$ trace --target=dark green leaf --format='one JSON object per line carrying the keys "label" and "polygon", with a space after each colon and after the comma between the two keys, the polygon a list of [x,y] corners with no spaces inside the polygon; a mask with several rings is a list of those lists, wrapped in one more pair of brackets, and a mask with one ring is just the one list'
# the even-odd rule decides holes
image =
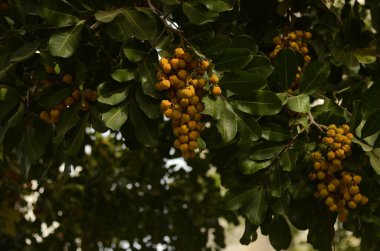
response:
{"label": "dark green leaf", "polygon": [[3,125],[2,126],[3,121],[1,121],[0,128],[0,143],[2,143],[6,132],[7,132],[7,130],[21,122],[21,121],[25,114],[25,106],[23,102],[20,102],[18,109],[14,115]]}
{"label": "dark green leaf", "polygon": [[163,3],[169,5],[173,5],[180,4],[179,0],[159,0]]}
{"label": "dark green leaf", "polygon": [[290,135],[289,130],[288,128],[278,124],[271,123],[267,123],[263,125],[262,126],[262,138],[264,138],[266,140],[274,142],[280,142],[285,141],[290,139]]}
{"label": "dark green leaf", "polygon": [[304,94],[299,94],[301,95],[289,97],[288,100],[287,104],[290,110],[301,113],[308,113],[310,110],[310,98],[308,95]]}
{"label": "dark green leaf", "polygon": [[261,75],[242,71],[232,71],[234,72],[227,73],[224,75],[219,84],[221,85],[223,89],[226,89],[231,91],[236,94],[245,94],[252,93],[256,91],[265,87],[267,83],[266,79]]}
{"label": "dark green leaf", "polygon": [[239,209],[248,203],[249,203],[256,198],[255,197],[260,193],[260,187],[253,187],[253,188],[246,190],[238,190],[234,191],[232,190],[227,191],[227,192],[223,198],[224,208],[228,210],[235,210]]}
{"label": "dark green leaf", "polygon": [[232,70],[241,69],[248,65],[250,61],[251,61],[253,57],[252,53],[249,49],[243,48],[229,48],[224,51],[224,52],[221,56],[221,57],[216,60],[215,61],[216,69],[220,70],[224,70],[228,71]]}
{"label": "dark green leaf", "polygon": [[225,49],[229,47],[231,43],[231,39],[227,36],[225,36],[217,35],[210,40],[203,46],[202,51],[205,55],[218,55],[222,54],[225,50]]}
{"label": "dark green leaf", "polygon": [[246,139],[251,141],[255,141],[259,139],[261,135],[261,130],[260,126],[253,116],[248,115],[238,111],[234,111],[235,116],[237,121],[238,131],[240,135]]}
{"label": "dark green leaf", "polygon": [[156,75],[158,69],[157,68],[157,64],[153,63],[146,63],[142,65],[141,64],[140,69],[139,76],[141,83],[143,91],[145,94],[154,98],[160,98],[160,97],[159,93],[155,90],[155,83],[158,81]]}
{"label": "dark green leaf", "polygon": [[286,215],[288,212],[289,211],[290,197],[289,193],[285,193],[284,195],[279,198],[272,198],[271,202],[271,206],[274,213],[278,215]]}
{"label": "dark green leaf", "polygon": [[252,242],[254,242],[257,238],[257,230],[258,226],[253,225],[250,221],[246,219],[245,222],[245,229],[243,234],[241,238],[240,239],[240,243],[243,245],[248,245]]}
{"label": "dark green leaf", "polygon": [[60,143],[64,138],[68,131],[75,126],[76,126],[79,121],[79,117],[78,114],[80,106],[79,104],[75,106],[65,110],[61,113],[61,115],[57,124],[57,133],[54,139],[53,138],[53,143],[56,144]]}
{"label": "dark green leaf", "polygon": [[287,149],[282,155],[280,159],[280,165],[284,171],[291,171],[296,167],[297,155],[298,155],[296,150],[294,149]]}
{"label": "dark green leaf", "polygon": [[255,56],[258,50],[258,47],[254,39],[251,37],[247,35],[242,35],[235,37],[232,41],[231,48],[246,48],[250,50],[252,55]]}
{"label": "dark green leaf", "polygon": [[281,144],[269,142],[262,142],[253,148],[250,152],[249,158],[256,161],[267,160],[277,156],[283,149],[285,147]]}
{"label": "dark green leaf", "polygon": [[58,104],[62,101],[68,96],[70,96],[72,91],[72,87],[71,86],[63,85],[53,85],[53,86],[46,88],[41,95],[38,102],[41,106],[47,109],[52,107]]}
{"label": "dark green leaf", "polygon": [[21,48],[18,49],[14,52],[11,55],[9,62],[18,62],[23,61],[33,56],[38,48],[40,44],[38,41],[32,41],[34,42],[29,42],[24,44]]}
{"label": "dark green leaf", "polygon": [[108,111],[107,112],[102,114],[103,120],[106,126],[111,129],[114,130],[119,130],[122,125],[127,121],[128,117],[128,109],[129,103],[124,103],[126,104],[122,104],[117,107],[112,108]]}
{"label": "dark green leaf", "polygon": [[298,61],[296,53],[291,49],[282,49],[277,55],[274,62],[274,75],[281,88],[281,91],[287,91],[288,89],[294,81],[296,76],[298,64]]}
{"label": "dark green leaf", "polygon": [[269,178],[270,190],[272,197],[279,198],[283,196],[283,195],[290,186],[291,185],[290,180],[287,174],[283,172],[282,172],[280,168],[275,168],[270,174]]}
{"label": "dark green leaf", "polygon": [[289,247],[291,243],[292,237],[288,224],[284,218],[285,217],[279,216],[274,219],[271,224],[269,230],[269,237],[271,245],[277,250],[287,250]]}
{"label": "dark green leaf", "polygon": [[148,15],[142,11],[140,11],[129,9],[125,9],[123,13],[123,14],[126,19],[127,25],[124,29],[128,29],[131,33],[133,37],[135,37],[140,40],[147,40],[152,38],[156,34],[157,24],[156,24],[154,19],[153,19]]}
{"label": "dark green leaf", "polygon": [[204,0],[200,2],[210,10],[216,12],[221,12],[228,11],[233,9],[234,1],[235,0]]}
{"label": "dark green leaf", "polygon": [[260,55],[255,55],[250,63],[245,67],[245,71],[255,73],[260,74],[265,77],[269,77],[272,73],[273,71],[273,67],[271,61],[266,56]]}
{"label": "dark green leaf", "polygon": [[244,157],[246,158],[242,158],[239,162],[239,169],[242,174],[248,175],[253,174],[260,170],[264,169],[271,165],[274,161],[273,159],[264,161],[254,161],[248,157]]}
{"label": "dark green leaf", "polygon": [[230,102],[240,110],[247,113],[257,115],[272,115],[276,114],[280,111],[282,107],[282,103],[280,99],[272,92],[264,90],[260,90],[246,96],[241,95],[231,96],[232,101]]}
{"label": "dark green leaf", "polygon": [[371,109],[380,107],[379,96],[380,98],[380,80],[376,80],[371,86],[362,96],[361,99],[366,106],[367,106]]}
{"label": "dark green leaf", "polygon": [[309,231],[307,237],[307,242],[313,245],[314,248],[325,251],[332,251],[332,244],[334,229],[332,223],[335,219],[335,214],[333,220],[326,209],[317,208],[313,213],[314,216],[309,227]]}
{"label": "dark green leaf", "polygon": [[210,11],[203,5],[196,0],[188,0],[190,1],[183,2],[182,5],[182,9],[185,14],[192,23],[199,25],[205,24],[205,23],[214,21],[214,18],[218,16],[218,13]]}
{"label": "dark green leaf", "polygon": [[86,128],[88,124],[89,113],[86,113],[86,115],[82,117],[77,127],[76,127],[68,133],[68,136],[66,142],[66,148],[65,146],[67,153],[71,156],[75,156],[83,147],[83,143],[86,133]]}
{"label": "dark green leaf", "polygon": [[326,81],[328,78],[330,74],[330,70],[329,65],[319,61],[318,61],[311,63],[302,74],[301,77],[300,88],[301,92],[302,92],[306,94],[310,94],[320,90],[327,84]]}
{"label": "dark green leaf", "polygon": [[222,117],[217,121],[216,125],[220,134],[221,134],[223,142],[228,142],[232,140],[235,136],[237,132],[237,120],[232,108],[227,102],[226,104],[226,108],[224,113]]}
{"label": "dark green leaf", "polygon": [[259,225],[263,223],[264,222],[268,206],[267,198],[265,190],[263,186],[257,186],[259,187],[255,187],[254,192],[249,204],[244,208],[244,211],[248,219],[255,225]]}
{"label": "dark green leaf", "polygon": [[1,119],[14,109],[19,103],[21,98],[20,95],[16,89],[9,86],[4,86],[0,85],[0,119]]}
{"label": "dark green leaf", "polygon": [[130,87],[131,86],[120,85],[114,82],[104,82],[98,86],[98,101],[105,104],[114,105],[118,104],[126,99],[129,93]]}
{"label": "dark green leaf", "polygon": [[42,17],[49,25],[52,25],[58,27],[63,27],[70,26],[76,24],[79,20],[79,18],[74,15],[71,11],[69,6],[62,1],[55,1],[45,0],[40,2],[38,5],[38,15]]}
{"label": "dark green leaf", "polygon": [[138,90],[135,93],[135,97],[140,109],[149,117],[147,118],[154,119],[158,118],[161,116],[160,105],[158,101],[157,100],[145,95],[142,91]]}
{"label": "dark green leaf", "polygon": [[114,20],[116,16],[117,16],[123,12],[123,9],[112,9],[114,10],[103,11],[99,11],[94,14],[96,20],[103,23],[108,23]]}
{"label": "dark green leaf", "polygon": [[136,136],[140,143],[145,146],[150,147],[157,145],[158,141],[158,131],[157,124],[152,121],[135,105],[131,105],[130,115],[132,124],[133,124],[135,130]]}
{"label": "dark green leaf", "polygon": [[67,58],[73,55],[75,51],[79,44],[81,36],[81,32],[84,22],[85,21],[81,21],[76,24],[76,26],[69,30],[64,32],[58,31],[52,34],[49,40],[49,52],[50,52],[52,56],[56,56],[60,57]]}
{"label": "dark green leaf", "polygon": [[363,139],[364,138],[371,135],[376,133],[376,132],[380,131],[380,117],[379,115],[380,109],[378,109],[371,113],[371,114],[367,119],[361,131],[361,135]]}
{"label": "dark green leaf", "polygon": [[119,69],[112,72],[111,76],[115,81],[122,82],[126,82],[131,80],[135,78],[135,73],[136,73],[135,69]]}
{"label": "dark green leaf", "polygon": [[25,156],[28,160],[29,163],[34,164],[42,155],[45,149],[45,142],[41,141],[40,136],[42,135],[38,135],[33,128],[27,128],[25,132],[22,140],[20,143],[20,147],[21,151]]}
{"label": "dark green leaf", "polygon": [[137,62],[143,59],[146,55],[148,50],[141,42],[137,40],[131,39],[132,40],[128,40],[124,45],[124,47],[123,51],[125,55],[128,59],[129,60],[133,62]]}

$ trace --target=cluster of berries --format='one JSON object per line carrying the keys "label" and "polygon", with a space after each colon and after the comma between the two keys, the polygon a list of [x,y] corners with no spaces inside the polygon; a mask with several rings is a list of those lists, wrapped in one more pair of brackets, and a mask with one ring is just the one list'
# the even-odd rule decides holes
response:
{"label": "cluster of berries", "polygon": [[319,145],[319,149],[311,154],[311,158],[313,162],[313,171],[309,173],[309,179],[312,181],[317,181],[317,188],[314,193],[314,197],[323,199],[331,212],[338,212],[338,220],[342,222],[346,222],[349,210],[346,208],[355,209],[359,203],[360,204],[364,205],[368,203],[368,198],[360,193],[359,185],[362,179],[361,176],[346,170],[342,162],[351,152],[351,145],[353,137],[352,133],[349,132],[349,125],[343,125],[339,128],[335,125],[330,125],[325,137],[322,138],[322,141]]}
{"label": "cluster of berries", "polygon": [[195,156],[195,150],[199,147],[198,140],[203,129],[202,116],[201,112],[205,110],[205,105],[201,100],[205,92],[206,86],[209,86],[213,95],[217,96],[221,95],[221,90],[218,84],[219,78],[214,73],[208,80],[204,77],[209,68],[210,62],[207,60],[195,59],[193,55],[185,51],[181,48],[176,48],[172,58],[162,58],[159,64],[161,69],[157,74],[158,81],[154,87],[159,91],[166,91],[168,96],[168,100],[162,100],[161,104],[161,108],[165,116],[171,119],[173,131],[173,134],[177,137],[174,142],[174,147],[180,150],[184,158],[191,158]]}

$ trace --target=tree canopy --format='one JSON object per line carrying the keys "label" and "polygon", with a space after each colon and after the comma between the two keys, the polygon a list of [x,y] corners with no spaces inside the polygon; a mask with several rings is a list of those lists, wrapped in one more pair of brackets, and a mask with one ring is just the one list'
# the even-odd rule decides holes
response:
{"label": "tree canopy", "polygon": [[266,0],[111,0],[1,0],[0,6],[0,246],[2,250],[63,250],[111,248],[115,250],[155,250],[159,247],[165,250],[219,250],[224,247],[224,232],[219,219],[238,225],[238,217],[245,218],[245,231],[239,242],[246,245],[256,240],[259,227],[276,250],[287,249],[292,241],[292,228],[308,231],[307,241],[317,250],[333,250],[336,230],[349,231],[361,239],[361,250],[377,250],[380,231],[379,189],[380,159],[380,102],[380,2],[376,0],[351,1],[303,0]]}

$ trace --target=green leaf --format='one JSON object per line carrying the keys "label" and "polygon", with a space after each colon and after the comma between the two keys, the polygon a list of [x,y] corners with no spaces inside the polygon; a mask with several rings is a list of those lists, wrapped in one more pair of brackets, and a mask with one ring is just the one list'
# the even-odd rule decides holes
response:
{"label": "green leaf", "polygon": [[114,105],[118,104],[126,99],[129,93],[130,87],[131,86],[120,85],[113,82],[102,82],[98,87],[98,101],[105,104]]}
{"label": "green leaf", "polygon": [[38,48],[40,44],[38,41],[34,41],[32,42],[28,42],[23,45],[23,46],[12,53],[9,62],[11,63],[23,61],[33,56]]}
{"label": "green leaf", "polygon": [[134,104],[135,105],[131,105],[130,113],[131,121],[134,127],[137,139],[143,145],[147,147],[152,147],[158,144],[158,131],[157,124],[152,121]]}
{"label": "green leaf", "polygon": [[182,5],[182,9],[184,13],[190,21],[191,22],[197,25],[201,25],[210,22],[214,21],[214,18],[218,16],[219,14],[215,12],[210,11],[203,5],[196,0],[188,0],[190,1],[183,2]]}
{"label": "green leaf", "polygon": [[231,91],[236,94],[245,94],[252,93],[260,89],[262,89],[266,86],[267,82],[265,78],[261,75],[242,71],[232,71],[234,72],[227,73],[224,75],[219,84],[221,85],[223,89],[226,89]]}
{"label": "green leaf", "polygon": [[19,103],[21,98],[20,95],[16,89],[12,87],[8,86],[0,85],[0,119],[1,119],[14,109]]}
{"label": "green leaf", "polygon": [[224,101],[226,104],[226,108],[223,116],[217,121],[216,125],[218,129],[218,130],[221,135],[223,142],[228,142],[232,140],[235,136],[237,132],[237,120],[232,108],[229,104]]}
{"label": "green leaf", "polygon": [[271,62],[270,59],[265,56],[261,55],[255,55],[250,63],[246,66],[244,70],[248,72],[255,73],[259,74],[265,77],[265,78],[269,77],[272,73],[274,68],[273,67]]}
{"label": "green leaf", "polygon": [[310,98],[308,95],[304,94],[299,94],[301,95],[289,97],[288,100],[287,104],[289,109],[295,112],[304,113],[308,113],[310,110]]}
{"label": "green leaf", "polygon": [[[313,210],[313,218],[308,220],[312,221],[309,226],[309,231],[307,237],[307,242],[313,245],[314,248],[319,250],[328,251],[332,250],[331,245],[333,239],[333,235],[334,231],[332,231],[331,224],[332,221],[335,220],[335,215],[331,217],[328,212],[325,208],[321,209],[318,206],[317,210]],[[334,219],[330,218],[334,217]]]}
{"label": "green leaf", "polygon": [[249,49],[251,53],[253,56],[256,55],[257,51],[258,51],[258,47],[254,39],[251,37],[247,35],[241,35],[233,38],[230,48],[244,48]]}
{"label": "green leaf", "polygon": [[241,238],[240,239],[240,243],[243,245],[248,245],[252,242],[254,242],[257,238],[257,230],[258,226],[254,225],[248,220],[246,218],[245,223],[245,229],[243,234]]}
{"label": "green leaf", "polygon": [[267,198],[264,187],[263,186],[259,186],[254,189],[254,192],[250,202],[244,209],[244,211],[248,219],[255,225],[259,225],[263,223],[264,222],[268,206]]}
{"label": "green leaf", "polygon": [[69,130],[75,126],[76,126],[79,121],[79,117],[78,114],[80,106],[78,103],[76,106],[72,107],[69,109],[64,110],[61,114],[59,121],[57,124],[57,133],[54,139],[53,138],[53,143],[56,144],[60,143],[65,137],[65,136]]}
{"label": "green leaf", "polygon": [[247,113],[257,115],[272,115],[276,114],[281,111],[282,103],[280,99],[272,92],[264,90],[260,90],[248,95],[237,95],[231,97],[231,103],[240,110]]}
{"label": "green leaf", "polygon": [[363,95],[362,94],[361,99],[365,105],[366,106],[370,107],[371,108],[369,109],[378,108],[380,107],[380,102],[378,102],[378,98],[380,97],[380,80],[377,80],[371,85],[369,89],[365,91]]}
{"label": "green leaf", "polygon": [[86,113],[86,115],[82,117],[79,123],[79,125],[69,132],[67,138],[65,147],[67,152],[70,156],[75,156],[83,147],[83,143],[86,133],[86,127],[88,126],[88,122],[89,114],[91,113]]}
{"label": "green leaf", "polygon": [[140,11],[129,9],[125,9],[123,13],[123,14],[126,19],[127,26],[123,29],[128,29],[131,33],[132,36],[135,37],[140,40],[148,40],[154,36],[155,36],[157,27],[155,21],[142,11]]}
{"label": "green leaf", "polygon": [[142,91],[138,90],[135,93],[135,97],[140,109],[149,117],[147,118],[154,119],[158,118],[161,116],[160,105],[158,101],[157,100],[145,95]]}
{"label": "green leaf", "polygon": [[210,56],[223,54],[222,53],[226,50],[225,49],[229,47],[231,43],[231,39],[227,36],[217,35],[210,40],[204,45],[202,47],[202,52],[206,55],[210,55]]}
{"label": "green leaf", "polygon": [[123,9],[112,9],[114,10],[103,11],[99,11],[94,14],[96,20],[103,23],[107,23],[112,22],[115,18],[117,16],[123,12]]}
{"label": "green leaf", "polygon": [[277,81],[280,85],[281,89],[281,91],[287,91],[288,89],[294,81],[296,76],[298,65],[298,61],[296,53],[291,49],[285,48],[287,49],[282,49],[277,55],[274,61],[274,76]]}
{"label": "green leaf", "polygon": [[350,121],[350,127],[352,131],[356,131],[355,130],[359,125],[361,122],[363,118],[362,103],[362,101],[360,100],[356,100],[353,102],[353,106],[352,117]]}
{"label": "green leaf", "polygon": [[253,116],[248,115],[238,111],[234,111],[235,116],[237,121],[238,131],[240,135],[246,139],[251,141],[255,141],[259,139],[261,136],[261,130],[260,126]]}
{"label": "green leaf", "polygon": [[53,85],[43,90],[43,91],[38,101],[39,105],[46,109],[50,108],[58,104],[63,101],[66,97],[71,95],[72,91],[72,87],[71,86],[63,85]]}
{"label": "green leaf", "polygon": [[283,172],[282,172],[280,168],[275,168],[270,174],[269,178],[270,190],[272,197],[279,198],[283,196],[283,195],[290,186],[291,184],[290,180],[287,174]]}
{"label": "green leaf", "polygon": [[235,0],[204,0],[200,2],[210,10],[216,12],[220,12],[229,11],[233,9],[234,1]]}
{"label": "green leaf", "polygon": [[223,198],[223,204],[225,209],[230,210],[237,210],[241,208],[245,205],[252,201],[254,198],[258,193],[259,187],[256,186],[247,190],[246,189],[242,190],[228,190],[224,197]]}
{"label": "green leaf", "polygon": [[123,51],[125,55],[128,59],[129,60],[133,62],[137,62],[140,61],[145,58],[146,55],[149,48],[146,48],[140,41],[133,39],[126,41],[124,45]]}
{"label": "green leaf", "polygon": [[45,0],[40,2],[38,5],[38,9],[37,11],[39,16],[43,18],[48,24],[57,27],[64,27],[73,25],[79,22],[79,18],[72,14],[69,6],[62,1],[55,1]]}
{"label": "green leaf", "polygon": [[271,159],[276,156],[283,150],[284,146],[281,144],[269,142],[262,142],[250,150],[250,154],[249,157],[250,159],[258,161]]}
{"label": "green leaf", "polygon": [[264,138],[266,140],[274,142],[280,142],[288,140],[292,137],[290,137],[289,129],[281,125],[272,123],[267,123],[263,125],[262,126],[262,138]]}
{"label": "green leaf", "polygon": [[284,195],[279,198],[272,198],[271,202],[271,206],[274,213],[278,215],[287,215],[287,214],[289,210],[290,201],[290,197],[289,193],[285,193]]}
{"label": "green leaf", "polygon": [[282,155],[280,159],[280,165],[284,171],[291,171],[296,167],[297,155],[298,155],[296,150],[294,149],[287,149]]}
{"label": "green leaf", "polygon": [[248,157],[244,157],[246,158],[242,158],[239,162],[239,171],[243,174],[248,175],[253,174],[260,170],[264,169],[270,166],[274,161],[273,159],[264,161],[254,161]]}
{"label": "green leaf", "polygon": [[377,151],[372,151],[366,152],[366,155],[369,157],[371,165],[374,171],[379,175],[380,175],[380,151],[378,148]]}
{"label": "green leaf", "polygon": [[74,27],[68,31],[63,32],[59,31],[52,34],[49,40],[49,46],[48,44],[49,51],[52,56],[67,58],[73,55],[75,51],[79,44],[81,36],[81,31],[83,27],[84,21],[81,21],[77,23],[75,27]]}
{"label": "green leaf", "polygon": [[277,250],[287,250],[289,247],[291,243],[292,239],[290,228],[287,222],[284,217],[280,216],[279,217],[275,217],[275,218],[270,225],[269,230],[269,239],[272,246]]}
{"label": "green leaf", "polygon": [[42,155],[45,149],[45,145],[43,141],[41,141],[40,136],[42,135],[38,135],[33,128],[27,128],[25,132],[22,140],[20,143],[20,149],[22,153],[28,159],[29,163],[34,164]]}
{"label": "green leaf", "polygon": [[330,74],[330,70],[329,65],[319,61],[318,61],[311,63],[302,74],[301,76],[300,89],[302,93],[309,94],[313,93],[320,90],[327,84],[327,80]]}
{"label": "green leaf", "polygon": [[366,137],[376,133],[376,132],[380,131],[380,117],[379,115],[380,109],[373,111],[369,117],[367,119],[361,131],[361,136],[362,138],[366,138]]}
{"label": "green leaf", "polygon": [[111,75],[112,78],[116,81],[121,83],[122,82],[126,82],[131,80],[135,78],[135,73],[136,73],[135,69],[117,69],[119,70],[115,70]]}
{"label": "green leaf", "polygon": [[119,130],[122,125],[127,121],[128,117],[128,109],[129,103],[126,103],[122,104],[117,107],[112,108],[108,111],[102,114],[102,117],[104,122],[107,127],[113,130]]}
{"label": "green leaf", "polygon": [[155,83],[158,81],[156,75],[158,69],[157,64],[150,62],[143,64],[139,67],[140,71],[139,72],[139,76],[141,83],[143,92],[147,95],[154,98],[160,99],[161,97],[159,93],[155,90]]}
{"label": "green leaf", "polygon": [[169,5],[176,5],[181,3],[177,0],[159,0],[163,3]]}
{"label": "green leaf", "polygon": [[201,113],[206,114],[207,114],[214,118],[216,120],[217,120],[221,119],[225,112],[226,108],[226,103],[220,98],[215,99],[208,97],[210,96],[206,96],[202,98],[202,102],[205,104],[205,110]]}
{"label": "green leaf", "polygon": [[2,143],[5,135],[8,129],[9,129],[21,122],[25,114],[25,106],[23,102],[20,102],[18,109],[14,115],[7,121],[6,121],[5,125],[2,125],[3,121],[0,120],[1,124],[0,125],[0,143]]}
{"label": "green leaf", "polygon": [[229,48],[224,51],[224,52],[215,62],[216,69],[220,70],[224,70],[228,71],[232,70],[241,69],[248,65],[251,60],[252,60],[253,56],[250,50],[245,48]]}

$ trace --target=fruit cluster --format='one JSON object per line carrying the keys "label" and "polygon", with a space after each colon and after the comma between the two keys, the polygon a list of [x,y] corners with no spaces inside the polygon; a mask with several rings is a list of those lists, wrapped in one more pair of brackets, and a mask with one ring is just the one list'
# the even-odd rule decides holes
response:
{"label": "fruit cluster", "polygon": [[195,156],[195,151],[199,146],[198,141],[200,134],[204,126],[201,121],[203,112],[205,108],[204,104],[201,100],[205,90],[206,85],[210,86],[212,94],[216,96],[221,95],[221,90],[218,84],[219,79],[216,74],[212,74],[208,81],[204,76],[209,69],[210,62],[207,60],[195,59],[193,55],[185,51],[181,48],[176,48],[172,58],[162,58],[159,63],[161,69],[157,74],[158,81],[154,87],[159,91],[167,91],[168,99],[162,101],[160,106],[165,116],[171,119],[173,131],[173,134],[177,137],[174,142],[174,147],[180,150],[184,158],[191,158]]}
{"label": "fruit cluster", "polygon": [[268,55],[271,59],[275,58],[278,52],[284,48],[292,48],[303,56],[304,61],[302,67],[298,67],[298,71],[295,79],[288,91],[292,95],[295,90],[299,89],[299,85],[303,69],[308,66],[312,58],[308,55],[309,51],[307,44],[307,42],[312,36],[311,32],[307,32],[298,30],[296,31],[290,32],[287,34],[274,37],[273,41],[275,45],[274,50]]}
{"label": "fruit cluster", "polygon": [[[40,118],[46,123],[53,124],[58,122],[60,115],[62,111],[71,107],[80,101],[80,106],[81,105],[80,109],[86,112],[89,108],[89,101],[96,101],[97,97],[96,91],[86,88],[83,92],[74,86],[71,95],[66,97],[57,105],[52,108],[48,111],[44,110],[40,112]],[[55,75],[53,78],[43,80],[42,82],[45,87],[53,84],[60,83],[68,85],[74,85],[74,77],[69,73],[65,73],[61,77],[57,79]],[[54,74],[54,69],[49,65],[45,66],[45,71],[49,74]]]}
{"label": "fruit cluster", "polygon": [[335,125],[330,125],[326,134],[319,146],[319,150],[311,153],[311,158],[313,162],[313,171],[309,173],[309,179],[318,182],[316,191],[314,193],[314,197],[323,199],[331,212],[338,212],[338,220],[344,223],[347,219],[348,211],[347,207],[351,209],[355,209],[360,204],[364,205],[368,203],[368,198],[360,193],[359,185],[362,179],[361,176],[346,170],[342,162],[351,152],[351,145],[353,137],[352,133],[349,132],[349,125],[343,125],[339,128]]}

